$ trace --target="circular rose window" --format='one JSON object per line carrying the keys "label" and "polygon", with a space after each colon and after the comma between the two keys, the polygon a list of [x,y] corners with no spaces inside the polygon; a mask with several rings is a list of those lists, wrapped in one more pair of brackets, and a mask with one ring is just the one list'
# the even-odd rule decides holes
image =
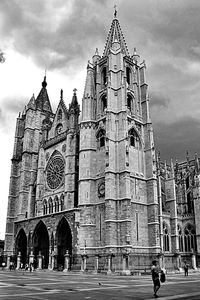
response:
{"label": "circular rose window", "polygon": [[55,156],[51,158],[47,166],[47,182],[48,186],[52,189],[56,189],[57,188],[62,184],[64,177],[64,162],[62,158],[58,156]]}

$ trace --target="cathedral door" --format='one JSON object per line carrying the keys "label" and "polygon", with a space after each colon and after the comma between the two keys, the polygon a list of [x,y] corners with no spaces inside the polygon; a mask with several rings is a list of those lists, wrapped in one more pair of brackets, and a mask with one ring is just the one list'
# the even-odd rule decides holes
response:
{"label": "cathedral door", "polygon": [[38,255],[42,255],[42,267],[44,268],[48,268],[49,258],[49,237],[47,229],[43,222],[39,222],[39,223],[36,227],[33,236],[33,242],[34,256],[36,261],[37,261]]}
{"label": "cathedral door", "polygon": [[22,263],[24,267],[27,261],[27,238],[25,233],[23,229],[21,229],[18,234],[16,240],[16,255],[18,255],[20,251],[21,255],[21,263]]}
{"label": "cathedral door", "polygon": [[72,237],[71,230],[67,221],[65,218],[62,218],[58,225],[57,230],[57,244],[58,254],[57,258],[58,268],[64,269],[64,256],[66,253],[67,250],[70,255],[72,254]]}

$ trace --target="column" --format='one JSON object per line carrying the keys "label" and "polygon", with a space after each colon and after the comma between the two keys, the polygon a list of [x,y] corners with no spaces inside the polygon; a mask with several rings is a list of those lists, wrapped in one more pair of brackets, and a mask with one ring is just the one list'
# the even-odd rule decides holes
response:
{"label": "column", "polygon": [[37,257],[38,261],[38,269],[41,270],[42,268],[42,258],[41,251],[39,251],[39,253]]}
{"label": "column", "polygon": [[192,257],[192,268],[196,270],[197,269],[196,264],[196,256],[193,252]]}
{"label": "column", "polygon": [[97,274],[98,273],[99,265],[99,258],[100,256],[99,255],[95,255],[95,262],[94,273]]}
{"label": "column", "polygon": [[69,252],[70,251],[66,250],[66,254],[64,256],[64,270],[62,271],[68,272],[69,271],[70,261],[70,257]]}
{"label": "column", "polygon": [[111,267],[112,269],[112,254],[109,254],[108,257],[108,269],[107,274],[111,274],[112,272]]}
{"label": "column", "polygon": [[84,254],[80,256],[82,257],[81,270],[83,272],[85,272],[87,267],[87,256],[88,255]]}
{"label": "column", "polygon": [[21,265],[21,252],[19,252],[17,258],[17,267],[16,268],[17,270],[20,269]]}

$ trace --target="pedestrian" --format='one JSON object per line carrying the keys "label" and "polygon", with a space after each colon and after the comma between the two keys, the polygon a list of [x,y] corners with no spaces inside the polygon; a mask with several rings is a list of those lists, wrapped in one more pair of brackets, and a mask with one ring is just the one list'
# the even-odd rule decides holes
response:
{"label": "pedestrian", "polygon": [[4,270],[5,266],[5,262],[2,262],[2,270]]}
{"label": "pedestrian", "polygon": [[32,272],[32,268],[33,264],[31,262],[30,264],[30,272]]}
{"label": "pedestrian", "polygon": [[151,271],[152,277],[154,288],[154,297],[156,298],[158,297],[157,293],[160,287],[160,282],[159,275],[160,269],[156,260],[153,260],[152,263]]}
{"label": "pedestrian", "polygon": [[185,276],[188,276],[188,269],[189,267],[186,261],[185,260],[184,270]]}
{"label": "pedestrian", "polygon": [[28,264],[26,262],[25,267],[25,271],[29,270],[28,269]]}

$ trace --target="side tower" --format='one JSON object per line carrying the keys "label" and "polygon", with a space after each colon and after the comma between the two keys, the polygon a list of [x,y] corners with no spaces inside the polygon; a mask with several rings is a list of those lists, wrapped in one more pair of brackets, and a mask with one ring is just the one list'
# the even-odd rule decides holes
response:
{"label": "side tower", "polygon": [[7,215],[5,239],[5,253],[9,258],[14,252],[13,250],[15,246],[14,227],[15,222],[25,220],[34,216],[35,212],[36,184],[37,170],[38,158],[40,143],[42,138],[41,131],[42,122],[46,117],[51,118],[53,115],[46,87],[47,86],[46,77],[45,75],[40,93],[36,99],[33,95],[28,104],[24,109],[23,113],[18,116],[16,124],[15,140],[11,168],[10,186],[9,191]]}
{"label": "side tower", "polygon": [[130,56],[117,18],[115,13],[107,39],[104,52],[101,58],[97,49],[92,59],[92,62],[88,62],[85,88],[82,105],[82,114],[80,124],[80,150],[79,163],[80,167],[79,180],[79,205],[82,209],[80,220],[80,235],[81,245],[89,253],[105,253],[109,256],[115,255],[112,267],[121,268],[124,255],[129,254],[129,265],[135,266],[141,264],[139,256],[143,254],[144,264],[148,265],[150,256],[158,254],[160,250],[156,169],[153,131],[149,113],[149,101],[145,74],[146,66],[144,62],[140,63],[140,59],[135,48],[133,55]]}

